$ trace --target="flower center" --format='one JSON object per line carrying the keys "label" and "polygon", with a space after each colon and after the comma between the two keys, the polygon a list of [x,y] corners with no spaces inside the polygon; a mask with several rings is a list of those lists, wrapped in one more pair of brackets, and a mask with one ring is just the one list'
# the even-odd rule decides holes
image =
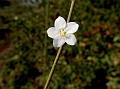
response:
{"label": "flower center", "polygon": [[65,33],[64,29],[61,29],[59,35],[60,33],[60,36],[64,37],[66,35],[66,31]]}

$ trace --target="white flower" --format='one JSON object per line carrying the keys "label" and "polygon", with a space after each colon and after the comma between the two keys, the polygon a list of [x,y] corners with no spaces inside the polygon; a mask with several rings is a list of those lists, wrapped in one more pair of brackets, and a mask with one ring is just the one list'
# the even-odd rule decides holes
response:
{"label": "white flower", "polygon": [[75,45],[76,41],[76,38],[73,33],[75,33],[78,29],[79,25],[78,24],[74,22],[70,22],[66,23],[65,19],[62,17],[60,16],[55,20],[54,27],[50,27],[47,31],[48,36],[51,38],[53,38],[53,46],[56,47],[61,47],[65,42],[70,45]]}

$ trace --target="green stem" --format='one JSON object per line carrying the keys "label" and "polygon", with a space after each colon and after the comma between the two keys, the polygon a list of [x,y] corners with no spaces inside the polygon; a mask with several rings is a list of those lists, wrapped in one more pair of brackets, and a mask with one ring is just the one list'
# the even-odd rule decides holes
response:
{"label": "green stem", "polygon": [[[44,89],[48,89],[47,88],[53,75],[53,73],[55,69],[55,67],[58,61],[60,53],[61,53],[62,47],[63,46],[61,46],[58,51],[53,64],[50,72],[48,78],[44,87]],[[69,12],[67,20],[67,22],[69,22],[72,12],[75,0],[72,0]]]}
{"label": "green stem", "polygon": [[72,0],[69,12],[67,20],[68,23],[70,20],[70,19],[72,12],[75,0]]}
{"label": "green stem", "polygon": [[44,89],[47,89],[48,86],[52,77],[54,70],[58,60],[60,53],[62,49],[62,46],[61,46],[58,51],[55,59],[52,67],[50,72],[46,83]]}

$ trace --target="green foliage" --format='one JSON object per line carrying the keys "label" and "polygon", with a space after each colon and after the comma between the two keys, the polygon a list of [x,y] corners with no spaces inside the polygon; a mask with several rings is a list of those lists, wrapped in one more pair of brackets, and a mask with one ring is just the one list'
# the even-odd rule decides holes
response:
{"label": "green foliage", "polygon": [[[76,32],[77,44],[73,46],[64,45],[62,52],[50,84],[49,89],[120,89],[120,76],[119,78],[120,72],[120,25],[119,27],[120,21],[120,0],[76,0],[71,19],[71,21],[76,21],[79,25],[79,30]],[[30,7],[22,6],[14,2],[9,6],[5,6],[4,8],[0,7],[0,89],[42,89],[45,83],[54,60],[57,50],[58,49],[53,48],[52,43],[52,39],[46,37],[46,32],[48,28],[54,25],[54,20],[60,15],[67,19],[67,17],[70,5],[70,0],[49,0],[49,5],[47,25],[45,21],[46,17],[46,4],[46,0],[36,7],[32,6]]]}

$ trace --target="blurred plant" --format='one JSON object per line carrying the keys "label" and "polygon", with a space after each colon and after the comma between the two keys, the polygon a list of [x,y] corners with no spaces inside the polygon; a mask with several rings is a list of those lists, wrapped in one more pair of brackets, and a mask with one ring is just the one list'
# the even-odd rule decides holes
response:
{"label": "blurred plant", "polygon": [[[120,4],[119,0],[93,0],[80,0],[76,0],[76,4],[74,8],[72,16],[71,21],[76,21],[79,25],[80,29],[75,34],[77,38],[77,44],[72,47],[68,45],[63,46],[64,50],[62,51],[53,76],[51,82],[49,86],[50,89],[90,89],[95,87],[97,89],[101,88],[102,89],[115,89],[113,88],[119,89],[120,61],[120,36],[119,38],[120,32],[120,12],[119,14],[120,8]],[[46,30],[45,29],[45,8],[46,4],[45,0],[37,6],[23,6],[18,3],[13,1],[17,0],[9,0],[11,4],[7,6],[1,3],[0,4],[0,49],[4,50],[0,52],[0,89],[42,89],[46,81],[45,81],[48,76],[49,71],[52,65],[54,57],[57,51],[51,43],[53,41],[46,37],[46,40],[45,39]],[[63,17],[66,17],[69,10],[68,6],[71,4],[66,0],[49,0],[49,13],[48,26],[52,26],[55,19],[62,14]],[[44,41],[46,41],[46,48],[46,52],[47,56],[44,55]],[[64,4],[64,9],[62,8]]]}
{"label": "blurred plant", "polygon": [[42,0],[17,0],[21,5],[28,6],[36,6],[40,4],[41,2],[42,4]]}

